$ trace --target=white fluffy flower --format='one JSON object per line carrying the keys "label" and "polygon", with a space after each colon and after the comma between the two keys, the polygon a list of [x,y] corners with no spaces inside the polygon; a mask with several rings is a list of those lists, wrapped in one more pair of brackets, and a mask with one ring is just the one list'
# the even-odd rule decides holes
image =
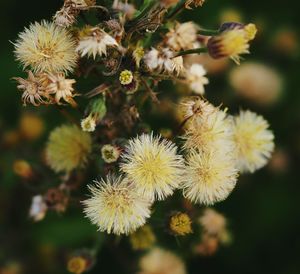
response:
{"label": "white fluffy flower", "polygon": [[238,115],[233,118],[233,133],[234,141],[237,152],[237,165],[238,169],[242,172],[253,172],[258,169],[266,165],[271,156],[274,149],[274,137],[273,133],[269,129],[269,124],[263,117],[256,114],[250,111],[241,111]]}
{"label": "white fluffy flower", "polygon": [[80,40],[78,46],[77,45],[76,51],[80,53],[81,57],[88,55],[88,57],[93,56],[94,60],[96,58],[97,54],[101,56],[107,54],[107,47],[117,47],[118,45],[117,41],[103,30],[98,27],[94,27],[86,30],[84,31],[89,34],[83,36]]}
{"label": "white fluffy flower", "polygon": [[204,85],[208,84],[209,82],[208,78],[204,76],[206,75],[206,71],[202,65],[198,64],[194,64],[187,70],[186,75],[186,79],[189,86],[192,91],[193,91],[197,94],[203,95],[205,91],[204,89]]}
{"label": "white fluffy flower", "polygon": [[128,234],[133,232],[138,228],[145,224],[146,220],[150,215],[150,202],[146,199],[137,193],[135,186],[129,180],[118,177],[112,175],[108,175],[105,181],[103,178],[100,182],[96,182],[96,186],[89,186],[92,196],[83,202],[85,208],[84,209],[86,216],[90,219],[93,224],[97,225],[100,231],[107,231],[107,233],[113,233],[118,235],[123,234]]}

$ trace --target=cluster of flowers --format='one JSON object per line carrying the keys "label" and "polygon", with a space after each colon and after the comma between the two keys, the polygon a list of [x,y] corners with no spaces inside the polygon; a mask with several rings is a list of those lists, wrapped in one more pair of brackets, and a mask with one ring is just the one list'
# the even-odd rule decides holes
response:
{"label": "cluster of flowers", "polygon": [[[273,135],[263,117],[247,110],[233,116],[225,109],[214,106],[203,98],[208,80],[204,67],[198,63],[186,64],[185,59],[188,55],[207,54],[213,59],[230,58],[236,63],[240,64],[240,55],[249,53],[249,42],[255,38],[256,30],[255,24],[225,23],[217,30],[204,30],[192,22],[180,23],[173,19],[182,10],[202,6],[204,0],[168,1],[145,1],[145,5],[137,10],[134,5],[115,0],[110,7],[99,6],[94,0],[65,0],[63,6],[54,16],[52,22],[33,23],[21,33],[14,45],[16,58],[28,72],[28,78],[16,77],[24,105],[31,104],[35,106],[67,103],[76,108],[75,96],[82,96],[89,101],[80,125],[62,125],[51,132],[46,148],[46,161],[55,172],[70,174],[76,169],[85,167],[90,160],[94,146],[100,144],[91,132],[97,133],[97,127],[112,126],[109,119],[102,123],[110,114],[114,119],[119,113],[119,109],[113,109],[116,98],[123,104],[130,103],[121,128],[132,128],[139,120],[139,92],[146,94],[141,101],[151,98],[154,105],[159,102],[155,89],[159,81],[168,80],[185,85],[195,96],[183,98],[176,107],[180,128],[176,137],[180,137],[180,150],[175,143],[152,132],[144,133],[132,138],[124,145],[117,145],[112,139],[110,143],[100,143],[102,157],[106,163],[115,165],[115,173],[108,173],[100,180],[89,186],[91,197],[83,202],[85,215],[104,232],[118,234],[131,234],[144,225],[151,214],[151,207],[155,201],[164,200],[173,194],[176,189],[182,189],[184,197],[191,202],[207,206],[226,199],[236,185],[239,173],[253,172],[267,164],[274,148]],[[97,76],[101,70],[101,84],[86,94],[74,90],[75,79],[67,79],[68,74],[74,72],[79,76],[89,76],[93,71]],[[190,219],[186,216],[176,214],[171,222],[172,229],[178,236],[191,232]],[[48,210],[42,196],[37,196],[33,204],[31,214],[41,219],[39,214]],[[100,22],[96,25],[85,24],[75,28],[77,22],[86,21],[85,11],[95,12]],[[221,231],[206,231],[207,239],[221,239],[224,231],[223,221]],[[150,256],[150,261],[165,256],[174,256],[156,249]],[[118,130],[117,138],[127,138],[128,134]],[[156,34],[164,34],[163,40]],[[133,130],[128,136],[135,135]]]}

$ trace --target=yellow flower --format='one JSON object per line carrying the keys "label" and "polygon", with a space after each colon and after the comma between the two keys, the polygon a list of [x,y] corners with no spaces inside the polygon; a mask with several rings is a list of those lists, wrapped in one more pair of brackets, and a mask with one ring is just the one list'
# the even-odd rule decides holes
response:
{"label": "yellow flower", "polygon": [[237,165],[238,169],[242,172],[250,172],[252,173],[256,170],[261,168],[266,165],[271,156],[274,149],[274,137],[273,133],[269,129],[269,124],[263,117],[256,114],[250,111],[241,111],[238,115],[233,118],[233,133],[234,141],[237,152]]}
{"label": "yellow flower", "polygon": [[244,28],[245,33],[246,37],[247,40],[249,41],[254,39],[257,33],[257,29],[255,24],[251,23],[249,24],[247,24]]}
{"label": "yellow flower", "polygon": [[176,235],[182,236],[192,233],[192,229],[191,226],[192,222],[190,218],[187,214],[179,212],[172,215],[169,222],[169,227],[171,232]]}
{"label": "yellow flower", "polygon": [[108,175],[106,180],[102,179],[93,186],[89,186],[92,196],[83,202],[84,206],[84,211],[86,215],[91,221],[94,224],[98,226],[99,231],[105,231],[110,234],[113,233],[118,235],[123,234],[128,234],[133,232],[138,228],[145,224],[146,220],[150,215],[150,202],[146,199],[137,193],[135,186],[125,178]]}
{"label": "yellow flower", "polygon": [[19,126],[22,136],[29,140],[35,140],[40,137],[43,133],[45,129],[44,121],[38,116],[34,114],[28,113],[26,113],[21,117]]}
{"label": "yellow flower", "polygon": [[70,258],[67,264],[67,268],[69,272],[76,274],[80,274],[84,272],[85,271],[87,266],[87,262],[86,259],[80,256],[75,256]]}
{"label": "yellow flower", "polygon": [[113,163],[117,161],[120,155],[120,150],[115,146],[109,144],[105,144],[101,149],[101,151],[102,159],[107,163]]}
{"label": "yellow flower", "polygon": [[16,174],[21,177],[25,179],[30,179],[33,175],[33,171],[31,166],[27,161],[23,160],[15,160],[13,164],[13,169],[15,173]]}
{"label": "yellow flower", "polygon": [[47,145],[46,150],[46,158],[48,163],[53,170],[57,172],[69,172],[76,168],[82,167],[87,163],[88,157],[91,152],[92,148],[92,141],[90,136],[88,133],[84,132],[78,127],[74,125],[64,125],[57,128],[51,132]]}
{"label": "yellow flower", "polygon": [[128,145],[126,146],[125,151],[121,156],[123,160],[121,164],[121,169],[132,182],[136,185],[138,193],[143,196],[150,198],[152,200],[156,199],[161,200],[172,194],[173,191],[181,184],[184,165],[182,156],[177,154],[177,147],[171,142],[164,139],[162,141],[160,137],[154,137],[153,134],[148,135],[144,134],[132,140],[130,140]]}
{"label": "yellow flower", "polygon": [[133,75],[131,71],[129,70],[124,70],[120,73],[119,80],[122,85],[128,85],[132,83],[133,79]]}
{"label": "yellow flower", "polygon": [[134,250],[143,250],[148,249],[153,245],[156,240],[156,238],[150,226],[148,225],[144,225],[144,226],[138,229],[137,231],[130,235],[130,241],[131,245]]}
{"label": "yellow flower", "polygon": [[67,30],[59,27],[52,23],[42,21],[41,23],[37,23],[32,24],[23,32],[19,34],[19,37],[15,44],[15,52],[17,60],[21,62],[25,68],[30,67],[35,72],[50,72],[55,73],[72,71],[76,65],[77,61],[77,56],[75,52],[76,42]]}

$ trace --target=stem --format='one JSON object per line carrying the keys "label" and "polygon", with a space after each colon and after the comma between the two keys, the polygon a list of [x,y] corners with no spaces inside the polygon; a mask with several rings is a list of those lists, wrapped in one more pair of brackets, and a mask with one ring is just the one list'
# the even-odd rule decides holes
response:
{"label": "stem", "polygon": [[195,54],[206,53],[208,51],[207,48],[195,48],[197,49],[192,49],[184,51],[181,51],[177,53],[174,57],[182,56],[191,54]]}
{"label": "stem", "polygon": [[213,30],[201,29],[199,32],[199,34],[206,36],[215,36],[221,33],[220,32],[219,30]]}
{"label": "stem", "polygon": [[170,13],[167,17],[167,19],[170,19],[174,17],[185,8],[185,6],[186,0],[181,0],[180,3],[177,4],[177,5]]}

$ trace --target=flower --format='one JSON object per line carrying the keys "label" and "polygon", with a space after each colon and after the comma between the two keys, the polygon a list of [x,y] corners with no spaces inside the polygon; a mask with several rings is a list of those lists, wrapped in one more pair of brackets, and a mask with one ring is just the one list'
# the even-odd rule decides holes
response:
{"label": "flower", "polygon": [[85,118],[81,120],[81,127],[83,131],[88,132],[94,132],[96,128],[96,120],[94,116],[94,115],[91,114]]}
{"label": "flower", "polygon": [[18,175],[19,176],[24,179],[28,179],[32,178],[34,174],[31,166],[27,161],[23,160],[15,160],[13,164],[13,169],[14,173]]}
{"label": "flower", "polygon": [[197,35],[198,27],[192,22],[181,23],[176,23],[174,27],[170,29],[170,30],[166,35],[166,41],[167,45],[175,51],[185,50],[193,48],[195,43],[197,40]]}
{"label": "flower", "polygon": [[170,217],[169,226],[169,228],[172,234],[182,236],[192,233],[192,229],[191,226],[192,222],[190,218],[187,214],[179,212],[178,212],[174,214]]}
{"label": "flower", "polygon": [[139,46],[135,48],[132,54],[132,56],[135,62],[137,67],[139,68],[140,67],[140,63],[143,58],[145,54],[145,52],[143,48],[144,47],[141,47]]}
{"label": "flower", "polygon": [[135,186],[127,179],[122,178],[121,176],[117,177],[113,175],[108,175],[105,180],[103,179],[99,182],[95,181],[96,185],[92,186],[89,186],[92,196],[83,202],[85,215],[90,219],[93,224],[97,225],[100,231],[107,231],[108,234],[113,233],[118,235],[123,234],[128,234],[134,232],[139,227],[145,224],[146,220],[150,215],[150,202],[146,199],[137,193]]}
{"label": "flower", "polygon": [[125,70],[121,71],[119,78],[120,83],[123,85],[128,85],[132,83],[133,79],[133,73],[129,70]]}
{"label": "flower", "polygon": [[[282,91],[283,85],[283,81],[281,75],[276,72],[275,70],[268,66],[260,63],[249,62],[241,65],[233,69],[230,73],[230,83],[233,87],[238,95],[258,104],[263,105],[269,105],[275,102],[279,97]],[[255,81],[252,80],[255,79]]]}
{"label": "flower", "polygon": [[268,129],[269,125],[267,121],[261,116],[248,110],[246,111],[240,111],[239,115],[233,117],[233,137],[237,153],[237,166],[240,171],[245,173],[249,172],[252,173],[256,170],[261,168],[266,165],[271,156],[274,149],[274,136],[272,132]]}
{"label": "flower", "polygon": [[101,149],[101,151],[102,159],[107,163],[113,163],[117,161],[120,155],[120,150],[115,146],[109,144],[105,144]]}
{"label": "flower", "polygon": [[21,62],[25,68],[30,67],[35,72],[49,72],[53,73],[64,72],[72,72],[77,62],[77,56],[75,52],[76,44],[75,40],[68,31],[57,26],[53,23],[50,23],[46,21],[42,21],[41,23],[36,22],[25,29],[25,31],[19,34],[19,37],[15,44],[15,53],[17,60]]}
{"label": "flower", "polygon": [[57,172],[63,172],[61,171],[69,172],[78,167],[83,167],[86,163],[88,159],[88,155],[91,153],[92,147],[92,141],[90,136],[88,133],[84,132],[78,127],[74,125],[64,125],[57,128],[51,132],[46,148],[46,158],[48,163],[53,170]]}
{"label": "flower", "polygon": [[88,27],[81,31],[81,33],[79,43],[76,49],[76,51],[80,53],[82,58],[83,57],[87,54],[89,58],[92,55],[95,60],[97,55],[97,54],[101,56],[104,55],[106,56],[107,52],[107,47],[117,47],[118,45],[117,41],[111,36],[105,32],[105,31],[98,27]]}
{"label": "flower", "polygon": [[20,78],[22,77],[18,77],[12,78],[18,82],[18,84],[17,88],[23,92],[22,96],[22,100],[24,105],[27,105],[27,103],[30,103],[35,106],[39,106],[41,104],[46,104],[48,103],[48,99],[40,82],[39,78],[34,75],[31,71],[28,71],[28,78],[26,79]]}
{"label": "flower", "polygon": [[208,78],[205,77],[206,72],[202,65],[198,64],[193,64],[188,70],[186,73],[185,78],[186,76],[186,80],[191,90],[195,92],[197,94],[203,95],[204,93],[204,85],[208,84],[209,82]]}
{"label": "flower", "polygon": [[154,137],[153,134],[143,134],[129,141],[129,144],[125,147],[125,151],[121,156],[123,161],[121,164],[121,169],[131,181],[135,183],[138,193],[141,195],[151,199],[152,201],[156,199],[161,200],[172,194],[174,190],[179,186],[181,182],[184,165],[182,156],[177,154],[177,147],[171,142],[165,139],[161,140],[161,137]]}
{"label": "flower", "polygon": [[76,103],[73,98],[77,94],[73,93],[74,91],[73,84],[77,82],[73,79],[66,79],[63,73],[54,74],[52,73],[47,73],[49,74],[44,74],[42,77],[43,84],[45,87],[45,93],[48,95],[53,95],[54,93],[54,100],[57,104],[61,104],[61,99],[62,99],[66,102],[70,103],[71,105],[76,106]]}
{"label": "flower", "polygon": [[199,222],[204,230],[204,231],[210,235],[219,236],[223,234],[223,233],[226,229],[226,218],[221,214],[210,208],[206,208],[203,213],[199,219]]}
{"label": "flower", "polygon": [[207,205],[211,205],[215,203],[226,199],[233,189],[235,187],[238,175],[238,172],[236,168],[235,159],[231,154],[225,153],[212,147],[210,151],[199,151],[197,152],[192,150],[188,155],[186,161],[186,173],[185,180],[182,186],[184,195],[186,198],[192,202]]}
{"label": "flower", "polygon": [[130,241],[131,245],[134,250],[142,250],[149,249],[155,243],[156,239],[156,238],[150,226],[148,225],[144,225],[136,231],[130,235]]}
{"label": "flower", "polygon": [[185,149],[208,150],[209,152],[212,147],[216,147],[220,149],[228,151],[233,150],[232,130],[231,125],[231,121],[227,117],[226,112],[219,109],[215,107],[210,104],[203,102],[197,115],[194,116],[188,123],[183,137],[185,141],[184,146]]}
{"label": "flower", "polygon": [[159,273],[168,274],[186,274],[186,271],[185,266],[183,262],[179,257],[172,253],[168,251],[164,250],[160,248],[154,248],[140,259],[139,266],[140,266],[140,270],[139,274],[155,274]]}
{"label": "flower", "polygon": [[65,0],[64,3],[63,7],[59,10],[56,13],[53,17],[53,20],[55,24],[61,27],[69,27],[75,23],[76,21],[76,17],[78,16],[79,12],[80,11],[76,8],[76,4],[72,1],[74,0]]}
{"label": "flower", "polygon": [[46,214],[48,208],[46,203],[41,195],[37,195],[32,198],[31,206],[29,212],[29,216],[36,222],[43,220]]}
{"label": "flower", "polygon": [[238,64],[240,63],[240,54],[249,54],[249,41],[254,39],[256,32],[256,28],[254,24],[243,25],[235,23],[226,23],[221,26],[219,35],[211,37],[208,42],[207,46],[208,52],[212,58],[217,59],[225,57],[229,57]]}
{"label": "flower", "polygon": [[75,274],[79,274],[84,273],[87,267],[87,262],[85,258],[81,256],[73,256],[75,257],[71,257],[68,261],[67,266],[68,271]]}
{"label": "flower", "polygon": [[28,140],[35,140],[39,138],[44,132],[45,130],[45,126],[44,122],[41,118],[41,117],[35,114],[31,113],[26,113],[21,116],[19,124],[19,129],[22,136]]}
{"label": "flower", "polygon": [[174,58],[174,53],[168,48],[164,48],[160,51],[154,48],[152,48],[149,52],[145,54],[144,59],[145,62],[149,69],[150,70],[156,70],[160,72],[174,73],[178,75],[184,70],[183,64],[183,60],[182,56],[179,56]]}

